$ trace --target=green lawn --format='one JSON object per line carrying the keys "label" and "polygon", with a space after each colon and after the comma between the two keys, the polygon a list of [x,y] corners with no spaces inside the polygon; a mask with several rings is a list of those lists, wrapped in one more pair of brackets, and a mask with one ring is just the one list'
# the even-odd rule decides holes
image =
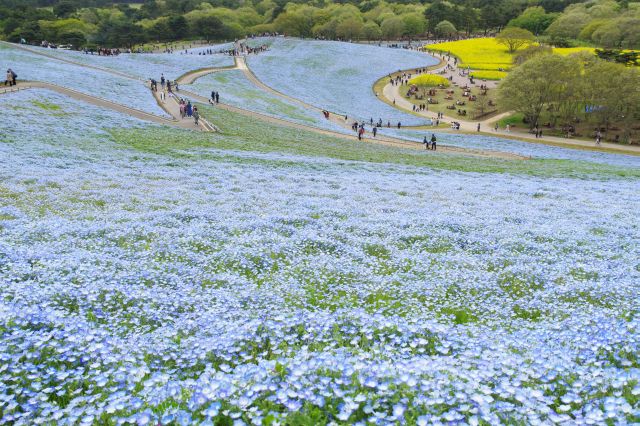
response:
{"label": "green lawn", "polygon": [[[507,160],[495,158],[484,158],[389,147],[381,145],[346,140],[299,129],[288,128],[256,120],[248,120],[246,116],[202,105],[201,114],[219,126],[221,133],[198,133],[170,128],[134,129],[122,129],[111,131],[115,141],[125,147],[156,154],[185,157],[196,156],[223,156],[223,154],[193,148],[210,148],[220,150],[237,150],[267,153],[279,153],[331,158],[339,160],[399,164],[428,167],[433,169],[470,172],[526,174],[538,176],[592,178],[640,177],[640,170],[578,161],[538,159],[532,160]],[[234,161],[268,161],[281,166],[292,160],[267,160],[245,159],[234,157]]]}

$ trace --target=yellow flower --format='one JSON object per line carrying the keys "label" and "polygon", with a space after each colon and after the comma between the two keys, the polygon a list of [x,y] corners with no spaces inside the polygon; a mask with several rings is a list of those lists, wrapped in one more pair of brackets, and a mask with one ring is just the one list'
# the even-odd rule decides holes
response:
{"label": "yellow flower", "polygon": [[409,84],[424,87],[436,87],[440,85],[445,87],[449,87],[450,83],[448,79],[444,77],[439,75],[429,74],[423,74],[412,78],[409,80]]}

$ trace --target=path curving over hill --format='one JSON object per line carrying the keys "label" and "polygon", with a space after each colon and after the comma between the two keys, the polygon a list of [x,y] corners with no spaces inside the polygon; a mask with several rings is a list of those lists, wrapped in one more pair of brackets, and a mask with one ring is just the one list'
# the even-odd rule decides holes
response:
{"label": "path curving over hill", "polygon": [[[145,121],[186,129],[197,129],[193,120],[180,119],[178,110],[178,118],[170,118],[164,117],[133,108],[104,99],[86,94],[78,91],[46,82],[35,82],[20,82],[15,86],[8,88],[0,88],[0,95],[7,95],[21,90],[38,89],[47,89],[71,98],[85,102],[89,104],[119,112]],[[204,123],[199,126],[205,131],[214,131],[215,128],[207,129],[208,123]]]}
{"label": "path curving over hill", "polygon": [[[209,132],[218,130],[216,126],[201,117],[199,126],[195,126],[194,119],[181,117],[177,98],[183,96],[204,104],[210,104],[209,99],[184,89],[175,92],[175,97],[168,95],[162,100],[159,92],[150,91],[159,106],[170,115],[172,119],[152,114],[47,82],[20,82],[14,90],[38,88],[47,89],[91,104],[120,112],[143,120],[175,127],[194,130],[198,129]],[[350,121],[344,119],[344,116],[329,112],[329,120],[347,130],[347,134],[302,124],[221,103],[214,106],[233,112],[264,121],[351,141],[358,141],[357,135],[351,129]],[[248,67],[244,57],[235,57],[235,66],[198,69],[187,73],[178,78],[179,85],[190,84],[198,78],[208,74],[239,68],[255,87],[297,104],[309,110],[322,114],[323,109],[282,93],[261,82]],[[489,158],[498,158],[512,160],[522,160],[528,157],[505,152],[462,148],[440,144],[437,152]],[[69,60],[21,45],[3,42],[12,47],[21,49],[59,61],[89,69],[93,69],[141,82],[148,86],[147,81],[122,72]],[[378,134],[376,138],[367,135],[362,138],[363,142],[420,150],[425,150],[420,143]],[[0,95],[12,91],[0,89]]]}

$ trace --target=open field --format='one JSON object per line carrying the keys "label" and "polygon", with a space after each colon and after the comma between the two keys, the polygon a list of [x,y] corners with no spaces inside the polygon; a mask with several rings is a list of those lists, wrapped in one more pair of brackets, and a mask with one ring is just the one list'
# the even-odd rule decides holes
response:
{"label": "open field", "polygon": [[[384,114],[407,123],[427,121],[376,100],[370,86],[386,72],[436,62],[423,54],[344,43],[278,39],[268,52],[237,61],[235,70],[198,54],[181,64],[179,56],[153,57],[89,58],[83,66],[0,45],[0,58],[25,78],[48,81],[112,101],[110,110],[39,87],[0,94],[3,121],[0,148],[0,424],[200,424],[204,425],[443,424],[629,424],[640,421],[640,246],[640,157],[561,148],[495,137],[436,132],[438,150],[425,150],[419,143],[432,129],[380,129],[376,145],[366,125],[367,140],[357,141],[348,124],[324,118],[315,107],[367,120]],[[175,115],[174,98],[159,102],[137,76],[173,75],[204,68],[177,94],[192,101],[215,132]],[[136,119],[115,104],[169,116],[185,129]],[[220,105],[204,103],[213,89],[220,92]]]}

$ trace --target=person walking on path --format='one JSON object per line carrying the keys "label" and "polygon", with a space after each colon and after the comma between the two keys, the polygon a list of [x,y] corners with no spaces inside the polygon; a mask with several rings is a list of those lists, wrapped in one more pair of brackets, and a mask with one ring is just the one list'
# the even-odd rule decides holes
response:
{"label": "person walking on path", "polygon": [[600,131],[598,130],[596,134],[596,146],[600,146],[601,145],[601,141],[602,135]]}
{"label": "person walking on path", "polygon": [[495,132],[498,132],[499,128],[498,122],[497,124],[496,122],[494,129]]}
{"label": "person walking on path", "polygon": [[430,146],[429,141],[428,141],[426,136],[424,136],[423,141],[424,146],[425,144],[425,149],[428,150],[430,149]]}
{"label": "person walking on path", "polygon": [[219,102],[219,92],[216,92],[215,95],[215,103],[218,104]]}
{"label": "person walking on path", "polygon": [[210,101],[212,104],[215,103],[215,98],[216,92],[214,91],[211,92],[211,97]]}
{"label": "person walking on path", "polygon": [[365,132],[364,127],[360,127],[360,129],[358,131],[358,140],[362,140],[362,138]]}
{"label": "person walking on path", "polygon": [[166,80],[163,73],[162,75],[161,73],[161,87],[164,91]]}
{"label": "person walking on path", "polygon": [[189,100],[186,106],[186,113],[187,117],[192,117],[192,111],[193,113],[192,105],[190,101]]}
{"label": "person walking on path", "polygon": [[432,150],[436,150],[436,142],[437,138],[436,138],[435,134],[432,134],[431,139],[431,148]]}
{"label": "person walking on path", "polygon": [[6,75],[5,86],[9,85],[10,87],[13,86],[13,76],[11,70],[12,69],[7,69]]}
{"label": "person walking on path", "polygon": [[377,127],[373,127],[372,134],[373,132],[373,136],[375,139],[377,132]]}
{"label": "person walking on path", "polygon": [[479,122],[477,125],[477,132],[481,132],[480,131],[481,126]]}
{"label": "person walking on path", "polygon": [[193,115],[196,127],[197,126],[198,126],[200,116],[198,111],[197,106],[194,106],[193,111]]}

